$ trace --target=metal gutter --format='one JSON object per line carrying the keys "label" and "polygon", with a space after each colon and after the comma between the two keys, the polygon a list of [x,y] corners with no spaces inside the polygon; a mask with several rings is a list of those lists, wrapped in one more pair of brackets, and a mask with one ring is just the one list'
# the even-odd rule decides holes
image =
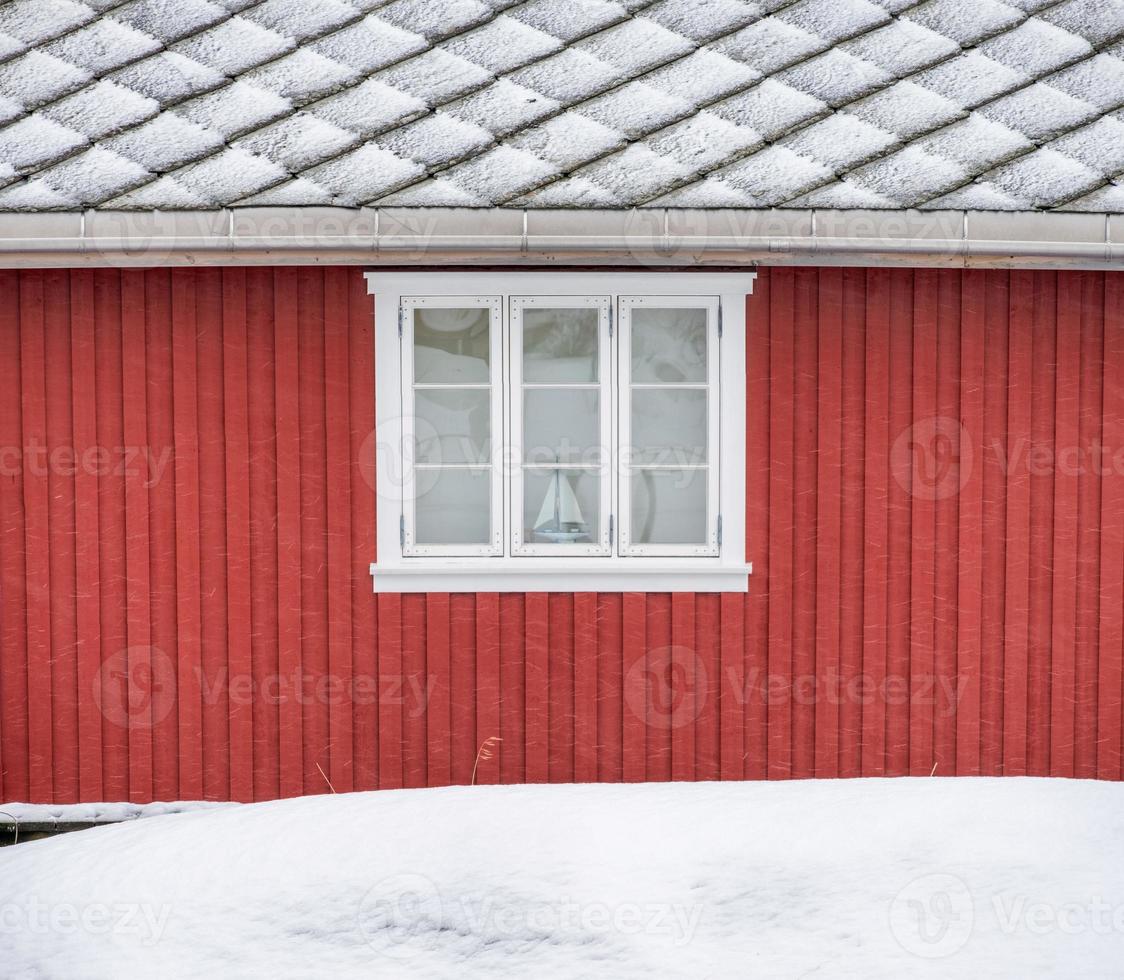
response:
{"label": "metal gutter", "polygon": [[893,265],[963,268],[1009,268],[1013,267],[1115,269],[1124,268],[1124,215],[1048,212],[639,209],[626,211],[580,210],[331,208],[249,208],[199,212],[61,212],[0,214],[0,268],[332,264],[375,266],[499,266],[606,265],[645,268],[769,265]]}

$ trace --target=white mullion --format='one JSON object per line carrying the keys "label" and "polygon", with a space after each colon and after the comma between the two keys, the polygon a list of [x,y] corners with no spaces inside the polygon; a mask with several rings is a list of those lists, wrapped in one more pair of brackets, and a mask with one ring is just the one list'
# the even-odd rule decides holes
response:
{"label": "white mullion", "polygon": [[[656,557],[719,556],[718,519],[720,504],[720,359],[718,329],[719,301],[718,297],[658,296],[620,296],[619,301],[619,417],[620,459],[618,469],[620,525],[618,536],[621,556]],[[688,389],[707,390],[707,461],[705,466],[637,466],[636,470],[706,470],[706,541],[701,544],[652,544],[636,543],[631,540],[632,484],[633,472],[631,438],[631,360],[632,312],[637,307],[705,309],[707,326],[707,383],[637,384],[636,388]]]}
{"label": "white mullion", "polygon": [[[609,524],[612,502],[612,444],[611,375],[609,297],[589,296],[511,296],[509,302],[509,390],[510,458],[512,462],[511,489],[508,513],[512,556],[610,556]],[[523,541],[524,474],[523,419],[523,310],[529,307],[555,309],[595,308],[599,310],[598,379],[596,383],[531,383],[526,388],[593,390],[599,391],[600,454],[599,475],[599,518],[595,543],[586,544],[543,544]],[[578,466],[532,467],[538,469],[592,469],[588,464]]]}
{"label": "white mullion", "polygon": [[[496,461],[504,439],[502,401],[502,296],[403,296],[400,303],[401,343],[402,452],[409,453],[411,464],[405,468],[402,505],[404,528],[403,557],[489,557],[503,554],[503,483],[501,470]],[[485,544],[416,544],[416,471],[432,470],[475,469],[473,464],[443,464],[419,465],[412,462],[414,450],[416,409],[414,393],[414,311],[420,308],[455,308],[483,307],[489,309],[489,384],[424,383],[416,387],[423,390],[489,389],[491,393],[489,442],[491,446],[490,473],[490,542]]]}

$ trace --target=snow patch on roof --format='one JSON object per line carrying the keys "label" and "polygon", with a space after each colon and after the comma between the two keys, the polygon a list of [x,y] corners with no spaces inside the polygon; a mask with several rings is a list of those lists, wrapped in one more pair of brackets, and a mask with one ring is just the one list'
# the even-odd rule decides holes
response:
{"label": "snow patch on roof", "polygon": [[1124,0],[567,0],[324,0],[16,0],[0,6],[0,186],[6,186],[1,208],[114,207],[212,207],[269,201],[312,204],[393,203],[403,206],[688,206],[859,206],[930,207],[959,193],[1022,208],[1087,206],[1099,189],[1119,173],[1124,81]]}

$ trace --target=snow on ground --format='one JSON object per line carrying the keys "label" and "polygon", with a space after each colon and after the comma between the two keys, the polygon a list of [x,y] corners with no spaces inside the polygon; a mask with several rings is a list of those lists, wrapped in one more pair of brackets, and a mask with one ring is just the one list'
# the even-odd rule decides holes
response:
{"label": "snow on ground", "polygon": [[5,848],[0,853],[0,972],[5,978],[220,977],[828,977],[1119,978],[1124,961],[1124,785],[1083,781],[939,778],[758,783],[475,787],[324,796],[167,815]]}

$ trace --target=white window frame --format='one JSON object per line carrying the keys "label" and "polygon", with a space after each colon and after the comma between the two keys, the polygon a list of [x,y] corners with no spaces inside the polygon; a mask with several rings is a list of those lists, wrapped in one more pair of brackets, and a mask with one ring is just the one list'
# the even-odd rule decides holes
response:
{"label": "white window frame", "polygon": [[[719,328],[721,305],[719,297],[677,296],[622,296],[618,298],[619,322],[619,377],[618,402],[620,447],[631,447],[631,397],[633,389],[647,387],[665,389],[680,387],[687,389],[703,388],[707,393],[707,447],[706,542],[701,544],[638,543],[631,541],[632,511],[632,467],[623,454],[619,460],[620,553],[625,556],[650,557],[718,557],[721,550],[721,443],[720,420],[721,392],[720,366],[721,332]],[[631,376],[632,311],[643,307],[667,309],[706,309],[707,375],[705,383],[661,384],[633,384]],[[681,468],[664,466],[643,466],[647,469]]]}
{"label": "white window frame", "polygon": [[[511,468],[509,516],[513,556],[567,556],[612,557],[610,527],[613,514],[613,462],[612,458],[614,411],[612,392],[614,371],[611,325],[612,296],[510,296],[509,301],[509,362],[508,422],[505,428],[509,435]],[[595,387],[599,390],[600,485],[599,520],[594,542],[582,544],[547,544],[522,541],[523,519],[524,456],[522,398],[526,384],[522,376],[523,356],[523,310],[535,308],[590,308],[599,310],[598,355],[598,380],[591,384],[544,384],[540,387],[584,389]]]}
{"label": "white window frame", "polygon": [[413,457],[415,441],[415,422],[414,337],[415,309],[449,309],[478,307],[489,310],[489,364],[490,380],[488,384],[422,384],[433,389],[477,389],[490,391],[490,431],[489,435],[491,480],[490,514],[491,542],[484,544],[418,544],[415,540],[416,474],[437,469],[478,468],[476,464],[420,464],[415,461],[402,470],[408,475],[401,502],[402,516],[399,535],[403,557],[490,557],[504,554],[504,484],[500,453],[503,443],[503,379],[502,296],[402,296],[400,302],[401,419],[402,444]]}
{"label": "white window frame", "polygon": [[[745,516],[745,442],[746,378],[745,349],[746,296],[752,291],[754,272],[652,271],[447,272],[442,270],[366,272],[368,291],[375,299],[375,378],[376,426],[360,466],[373,462],[376,503],[376,555],[371,567],[375,592],[524,592],[549,591],[746,592],[752,564],[746,560]],[[513,508],[504,477],[512,462],[510,452],[512,380],[510,360],[510,301],[512,297],[565,298],[613,296],[613,331],[619,331],[618,297],[642,297],[656,305],[674,300],[717,301],[722,339],[717,368],[718,414],[721,419],[718,448],[708,450],[712,462],[721,461],[713,489],[718,495],[717,512],[722,516],[722,541],[717,554],[622,554],[619,466],[613,464],[611,499],[615,536],[610,555],[514,554],[511,539]],[[500,365],[499,384],[493,384],[493,398],[499,397],[504,428],[492,432],[493,459],[503,459],[493,472],[493,510],[501,500],[499,542],[488,545],[488,554],[416,553],[404,547],[405,503],[414,489],[408,472],[413,443],[405,438],[402,420],[407,414],[406,394],[413,384],[402,367],[407,317],[399,317],[402,299],[414,297],[455,306],[469,298],[491,302],[500,299],[509,324],[491,340],[501,345],[499,360],[493,352],[493,374]],[[614,365],[618,384],[611,424],[620,425],[621,357]],[[610,346],[610,359],[626,349],[618,338]]]}

